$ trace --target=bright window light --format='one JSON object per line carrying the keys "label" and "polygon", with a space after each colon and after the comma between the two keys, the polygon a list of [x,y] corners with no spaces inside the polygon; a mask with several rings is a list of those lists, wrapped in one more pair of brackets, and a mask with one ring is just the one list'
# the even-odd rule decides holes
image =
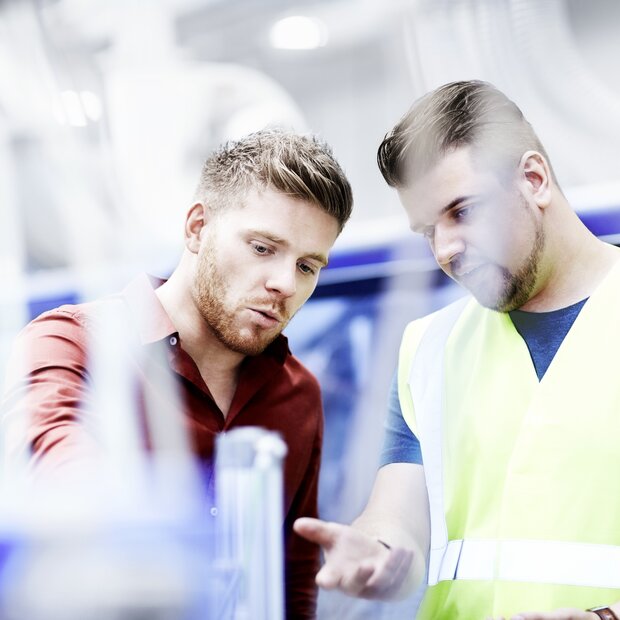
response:
{"label": "bright window light", "polygon": [[81,100],[77,92],[70,90],[62,91],[60,97],[65,119],[70,126],[79,127],[83,127],[87,124]]}
{"label": "bright window light", "polygon": [[90,91],[80,91],[80,98],[83,105],[84,112],[89,119],[96,122],[101,118],[102,112],[102,105],[98,96],[94,93]]}
{"label": "bright window light", "polygon": [[53,108],[54,115],[58,123],[62,125],[69,125],[75,127],[86,127],[88,120],[96,122],[101,118],[102,112],[102,106],[100,98],[94,93],[90,91],[82,91],[78,92],[71,90],[66,90],[61,92],[59,98],[55,102]]}
{"label": "bright window light", "polygon": [[314,49],[326,45],[328,38],[327,29],[324,23],[318,19],[304,16],[291,16],[281,19],[274,23],[270,31],[270,43],[274,48],[283,49]]}

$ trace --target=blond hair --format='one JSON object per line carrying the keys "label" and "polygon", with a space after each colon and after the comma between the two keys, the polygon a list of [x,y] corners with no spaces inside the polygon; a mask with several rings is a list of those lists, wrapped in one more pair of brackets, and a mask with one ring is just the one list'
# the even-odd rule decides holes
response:
{"label": "blond hair", "polygon": [[351,214],[353,201],[351,187],[341,167],[335,159],[329,146],[315,136],[297,134],[287,130],[271,128],[252,133],[238,140],[227,142],[210,155],[204,164],[195,197],[196,201],[208,204],[217,211],[243,199],[244,194],[254,188],[270,188],[288,195],[314,204],[337,219],[341,231]]}

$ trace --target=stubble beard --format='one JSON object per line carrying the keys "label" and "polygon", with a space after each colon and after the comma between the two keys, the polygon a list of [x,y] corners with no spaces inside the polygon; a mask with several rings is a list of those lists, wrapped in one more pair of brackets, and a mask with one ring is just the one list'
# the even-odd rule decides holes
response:
{"label": "stubble beard", "polygon": [[517,309],[524,305],[531,297],[536,285],[538,277],[541,257],[545,243],[545,234],[540,225],[536,229],[536,235],[532,249],[524,264],[514,275],[507,268],[499,267],[500,275],[503,285],[500,293],[493,302],[486,303],[479,299],[481,304],[500,312],[509,312]]}
{"label": "stubble beard", "polygon": [[[235,313],[227,308],[225,304],[229,286],[222,274],[217,268],[214,251],[208,246],[199,257],[197,270],[192,289],[192,295],[197,308],[208,327],[218,340],[229,349],[247,356],[255,356],[260,354],[278,337],[285,325],[276,332],[266,332],[257,325],[244,327],[244,331],[251,334],[243,335],[239,327],[235,325]],[[284,317],[284,308],[278,308],[280,315]]]}

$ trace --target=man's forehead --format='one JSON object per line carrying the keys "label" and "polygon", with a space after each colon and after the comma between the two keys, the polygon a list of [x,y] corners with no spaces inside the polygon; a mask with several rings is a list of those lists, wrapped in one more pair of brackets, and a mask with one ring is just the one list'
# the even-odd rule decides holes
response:
{"label": "man's forehead", "polygon": [[232,228],[236,234],[246,238],[255,238],[290,250],[301,256],[315,259],[321,263],[326,264],[329,253],[337,237],[339,229],[337,219],[311,203],[284,196],[285,201],[296,201],[295,205],[281,203],[272,209],[269,204],[259,206],[251,205],[239,210],[233,217]]}
{"label": "man's forehead", "polygon": [[426,205],[442,208],[454,200],[457,196],[474,194],[480,191],[481,185],[493,179],[492,171],[482,166],[474,151],[468,147],[462,147],[448,152],[426,170],[420,174],[410,179],[406,186],[399,190],[399,195],[405,206]]}

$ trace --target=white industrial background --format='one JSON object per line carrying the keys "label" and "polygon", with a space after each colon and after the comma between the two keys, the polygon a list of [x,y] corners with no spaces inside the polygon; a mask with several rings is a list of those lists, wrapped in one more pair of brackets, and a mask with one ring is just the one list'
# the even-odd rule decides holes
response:
{"label": "white industrial background", "polygon": [[[85,299],[116,289],[143,269],[163,276],[173,268],[181,247],[183,216],[189,206],[203,159],[220,142],[276,122],[318,134],[331,144],[353,186],[355,205],[353,218],[336,245],[335,254],[419,244],[410,233],[394,192],[384,184],[375,161],[377,145],[416,97],[446,81],[475,78],[490,80],[518,102],[545,144],[561,184],[578,211],[620,208],[620,3],[616,0],[328,0],[312,2],[278,0],[0,0],[0,371],[12,338],[33,312],[33,303],[74,298]],[[387,390],[402,325],[425,309],[424,299],[411,298],[412,309],[397,294],[384,300],[380,346],[364,332],[364,321],[351,327],[361,360],[373,358],[376,368],[360,370],[371,390],[357,416],[358,440],[342,454],[341,488],[331,489],[330,503],[343,502],[335,514],[348,521],[362,508],[377,464],[367,454],[378,451]],[[320,618],[404,618],[414,602],[384,606],[321,594]],[[292,341],[304,341],[302,312],[293,328]],[[408,289],[402,279],[396,290]]]}

